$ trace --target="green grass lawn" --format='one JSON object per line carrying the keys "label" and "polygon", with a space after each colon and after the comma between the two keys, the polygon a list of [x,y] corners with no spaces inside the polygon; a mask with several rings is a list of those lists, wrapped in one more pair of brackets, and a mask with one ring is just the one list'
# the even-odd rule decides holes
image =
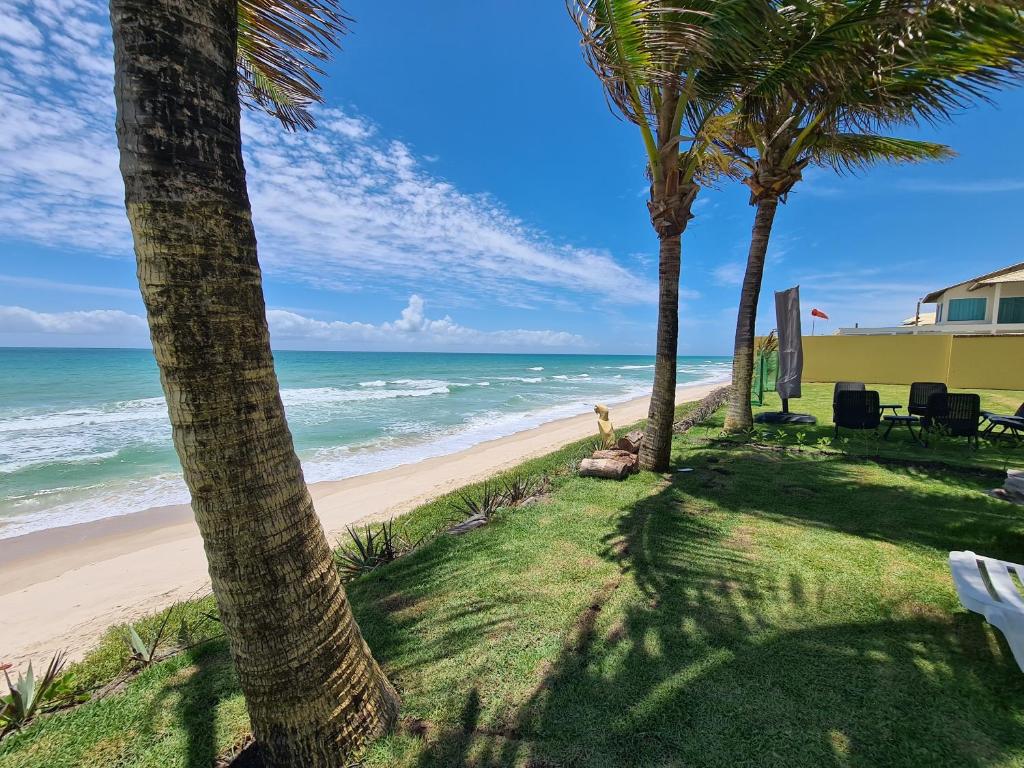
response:
{"label": "green grass lawn", "polygon": [[[674,461],[694,472],[636,475],[621,483],[561,475],[546,500],[500,514],[493,524],[459,537],[442,536],[405,558],[351,583],[348,591],[367,640],[404,697],[402,726],[370,749],[365,766],[911,766],[1024,766],[1024,680],[999,633],[959,607],[946,567],[947,550],[965,548],[1024,563],[1024,510],[986,496],[1006,462],[1024,465],[1024,448],[1015,453],[950,445],[928,450],[860,438],[839,450],[814,442],[830,432],[831,387],[811,385],[796,409],[815,412],[823,422],[810,447],[798,444],[795,427],[763,446],[719,439],[720,416],[676,440]],[[0,766],[62,768],[80,765],[205,767],[247,733],[246,717],[222,640],[215,640],[144,671],[122,693],[43,720],[0,743]],[[531,472],[561,467],[582,449],[578,445],[531,464]],[[1013,411],[1022,393],[985,393],[985,406]],[[420,527],[436,526],[450,509],[442,502],[425,509]]]}

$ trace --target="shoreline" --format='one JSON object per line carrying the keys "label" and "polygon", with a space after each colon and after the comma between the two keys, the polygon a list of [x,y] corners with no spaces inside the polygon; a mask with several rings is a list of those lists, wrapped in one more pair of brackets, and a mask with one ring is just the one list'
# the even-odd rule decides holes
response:
{"label": "shoreline", "polygon": [[[6,619],[0,632],[0,659],[20,664],[35,656],[66,648],[72,661],[82,657],[109,626],[133,620],[208,588],[205,553],[188,504],[159,507],[94,521],[36,531],[0,541],[0,612]],[[345,479],[310,483],[309,488],[327,537],[332,545],[348,524],[396,517],[434,498],[497,473],[594,433],[594,415],[586,413],[552,421],[452,453]],[[615,423],[623,426],[646,418],[649,396],[618,403],[611,412]],[[706,382],[678,387],[676,403],[696,400],[725,382]]]}

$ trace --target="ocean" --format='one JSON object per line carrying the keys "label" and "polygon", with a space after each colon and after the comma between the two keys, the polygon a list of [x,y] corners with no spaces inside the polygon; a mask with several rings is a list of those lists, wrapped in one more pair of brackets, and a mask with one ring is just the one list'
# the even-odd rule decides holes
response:
{"label": "ocean", "polygon": [[[597,402],[612,404],[649,393],[653,372],[652,357],[549,355],[319,352],[275,351],[275,360],[290,425],[308,482],[340,479],[446,454],[563,417],[586,412]],[[189,501],[173,445],[155,363],[150,350],[0,348],[0,538]],[[731,370],[729,357],[683,357],[679,359],[679,384],[726,380]]]}

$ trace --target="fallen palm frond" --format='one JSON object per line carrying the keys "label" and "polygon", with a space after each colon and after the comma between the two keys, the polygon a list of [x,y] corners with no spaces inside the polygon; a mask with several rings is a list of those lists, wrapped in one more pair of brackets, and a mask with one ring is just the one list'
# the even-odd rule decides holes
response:
{"label": "fallen palm frond", "polygon": [[700,401],[695,408],[686,413],[684,417],[673,424],[673,433],[682,433],[707,419],[727,402],[731,391],[731,386],[723,386],[711,392]]}

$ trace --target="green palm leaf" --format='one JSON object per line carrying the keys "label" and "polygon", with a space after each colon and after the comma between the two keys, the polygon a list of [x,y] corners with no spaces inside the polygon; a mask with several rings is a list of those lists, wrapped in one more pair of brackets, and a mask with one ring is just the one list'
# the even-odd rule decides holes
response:
{"label": "green palm leaf", "polygon": [[321,87],[316,77],[324,74],[318,63],[328,59],[331,48],[337,46],[340,36],[346,32],[348,19],[334,0],[238,0],[238,26],[237,51],[239,83],[243,98],[251,105],[263,109],[276,117],[289,129],[311,129],[315,124],[308,108],[314,103],[322,101]]}
{"label": "green palm leaf", "polygon": [[[753,60],[751,53],[763,36],[770,17],[768,0],[566,0],[570,15],[580,32],[585,61],[601,80],[611,108],[640,127],[649,159],[652,180],[662,179],[663,169],[675,165],[675,155],[682,154],[679,170],[685,178],[696,177],[706,181],[730,166],[704,138],[703,127],[726,108],[745,74],[743,63]],[[679,134],[685,117],[693,128],[693,137],[683,137]]]}
{"label": "green palm leaf", "polygon": [[981,3],[976,5],[971,3],[954,3],[936,8],[909,25],[892,50],[890,57],[878,70],[869,88],[851,94],[857,103],[872,104],[880,121],[899,122],[922,119],[932,122],[948,120],[953,114],[978,102],[988,100],[993,91],[1020,80],[1024,70],[1024,26],[1019,3]]}
{"label": "green palm leaf", "polygon": [[815,135],[806,144],[807,154],[814,163],[829,166],[839,172],[856,172],[881,163],[911,163],[952,159],[956,153],[949,147],[943,144],[870,134],[849,133]]}

